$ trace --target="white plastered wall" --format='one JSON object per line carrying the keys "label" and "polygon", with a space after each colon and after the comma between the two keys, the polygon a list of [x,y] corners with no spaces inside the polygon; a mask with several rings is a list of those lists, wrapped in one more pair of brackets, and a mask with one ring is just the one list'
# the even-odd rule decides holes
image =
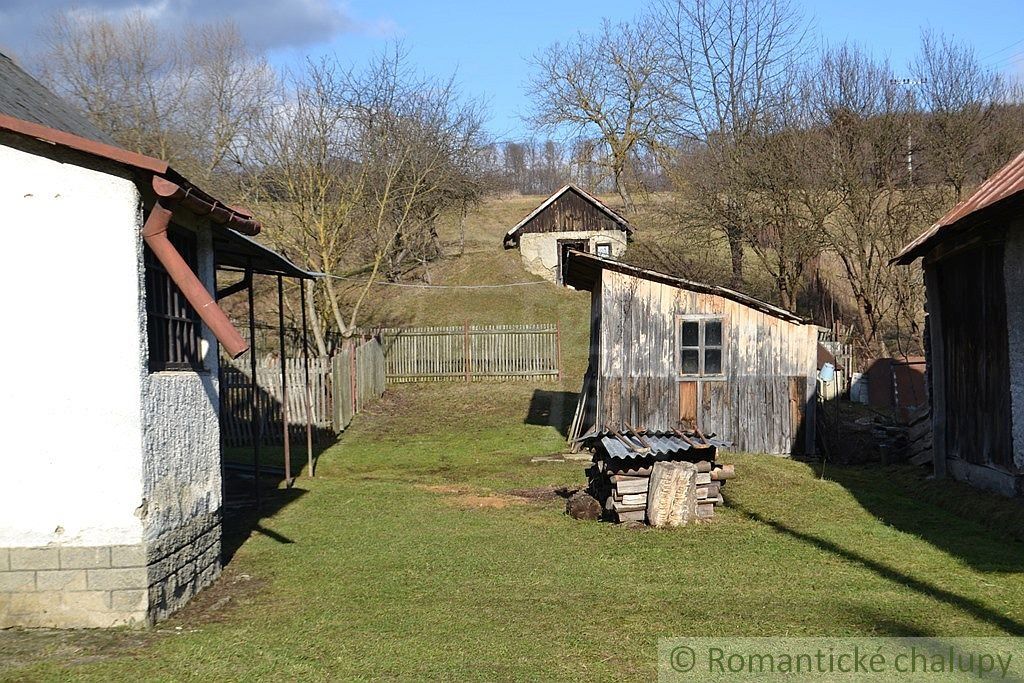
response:
{"label": "white plastered wall", "polygon": [[596,245],[607,243],[611,244],[611,255],[617,258],[625,252],[627,245],[627,234],[619,230],[604,230],[600,231],[579,231],[559,232],[525,233],[520,236],[520,250],[525,270],[557,283],[558,253],[558,240],[589,240],[589,253],[596,253]]}
{"label": "white plastered wall", "polygon": [[143,526],[137,512],[142,497],[140,445],[142,440],[141,386],[143,375],[139,351],[144,345],[139,324],[140,197],[134,181],[115,167],[98,171],[71,163],[57,147],[42,156],[0,143],[0,204],[7,256],[0,271],[0,288],[4,293],[5,334],[0,335],[0,355],[4,364],[0,393],[3,436],[0,445],[0,547],[39,546],[55,543],[80,546],[139,543]]}

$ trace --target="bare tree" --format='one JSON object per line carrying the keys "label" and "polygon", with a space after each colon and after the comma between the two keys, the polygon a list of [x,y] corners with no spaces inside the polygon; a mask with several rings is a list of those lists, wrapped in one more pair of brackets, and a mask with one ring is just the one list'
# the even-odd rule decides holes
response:
{"label": "bare tree", "polygon": [[905,161],[905,137],[914,116],[888,62],[877,61],[860,48],[847,45],[825,52],[819,70],[819,123],[827,134],[828,191],[834,194],[839,204],[827,223],[826,237],[830,249],[842,265],[855,305],[862,342],[869,355],[889,356],[885,332],[894,315],[909,304],[903,293],[914,291],[901,280],[906,274],[889,266],[889,260],[934,217],[942,201],[935,188],[911,184]]}
{"label": "bare tree", "polygon": [[580,34],[568,43],[555,43],[533,57],[531,61],[534,72],[529,83],[533,102],[532,122],[549,132],[566,131],[569,137],[584,136],[600,140],[605,152],[601,160],[627,210],[635,210],[629,185],[630,159],[636,149],[651,142],[656,131],[660,98],[663,89],[659,83],[662,71],[661,48],[652,25],[646,19],[634,24],[615,24],[605,21],[597,35]]}
{"label": "bare tree", "polygon": [[[788,0],[662,0],[656,7],[653,21],[668,64],[663,96],[672,104],[662,115],[661,131],[664,142],[660,147],[669,169],[696,171],[673,179],[682,194],[678,210],[684,212],[694,198],[687,195],[687,189],[708,172],[720,176],[717,194],[699,193],[697,197],[711,204],[696,208],[713,229],[719,230],[729,244],[733,285],[742,285],[745,237],[756,228],[745,222],[749,215],[744,209],[746,201],[733,179],[742,174],[742,151],[775,102],[772,98],[794,63],[805,53],[807,26],[800,11]],[[695,142],[703,149],[702,160],[710,166],[700,171],[685,159],[674,158],[680,151],[689,152]]]}
{"label": "bare tree", "polygon": [[922,33],[920,52],[912,66],[917,85],[918,103],[924,109],[923,139],[921,143],[927,158],[939,173],[939,179],[953,188],[956,202],[962,198],[965,185],[980,180],[991,166],[986,142],[992,138],[997,124],[996,108],[1005,100],[1007,89],[1003,76],[983,66],[971,46],[956,42],[949,37],[927,30]]}
{"label": "bare tree", "polygon": [[252,127],[275,82],[264,57],[249,49],[232,23],[220,23],[184,28],[180,39],[168,39],[148,17],[137,11],[117,20],[66,13],[55,15],[47,31],[39,71],[50,86],[79,106],[100,129],[127,148],[168,160],[180,170],[218,191],[229,190],[224,185],[244,165]]}
{"label": "bare tree", "polygon": [[[382,276],[398,280],[407,264],[421,264],[442,255],[435,227],[440,212],[460,209],[477,198],[481,191],[477,166],[482,148],[480,104],[462,99],[453,81],[420,78],[408,67],[405,53],[398,45],[362,67],[342,67],[334,57],[307,63],[302,70],[291,75],[280,102],[263,121],[252,185],[254,195],[264,202],[264,212],[274,217],[274,238],[294,252],[305,256],[308,266],[328,274],[320,286],[328,319],[342,335],[352,335],[370,290]],[[364,278],[353,301],[344,301],[334,278]]]}

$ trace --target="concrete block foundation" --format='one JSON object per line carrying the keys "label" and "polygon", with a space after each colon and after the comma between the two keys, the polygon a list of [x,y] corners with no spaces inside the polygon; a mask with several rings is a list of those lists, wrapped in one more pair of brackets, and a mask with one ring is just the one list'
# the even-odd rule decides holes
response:
{"label": "concrete block foundation", "polygon": [[219,514],[200,517],[151,541],[133,545],[93,546],[87,547],[53,546],[0,549],[0,627],[97,628],[117,626],[146,626],[170,616],[201,590],[212,583],[220,573],[221,523]]}

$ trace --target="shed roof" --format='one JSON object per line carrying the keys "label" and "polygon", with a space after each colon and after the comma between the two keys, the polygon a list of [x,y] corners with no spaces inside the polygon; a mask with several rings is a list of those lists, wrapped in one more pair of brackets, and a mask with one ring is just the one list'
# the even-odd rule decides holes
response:
{"label": "shed roof", "polygon": [[797,324],[809,324],[809,320],[792,312],[734,290],[719,286],[699,283],[674,276],[646,269],[609,258],[576,251],[570,251],[564,277],[564,283],[577,289],[591,291],[598,280],[602,270],[608,270],[690,291],[719,296],[726,298],[764,313]]}
{"label": "shed roof", "polygon": [[934,247],[949,237],[981,228],[994,213],[1024,200],[1024,151],[981,184],[969,197],[958,204],[917,238],[905,246],[901,252],[893,259],[894,263],[905,265],[924,255]]}
{"label": "shed roof", "polygon": [[628,234],[633,234],[633,229],[626,219],[603,203],[597,198],[574,184],[570,183],[562,187],[550,196],[506,233],[503,242],[506,246],[513,244],[518,240],[519,234],[528,223],[550,205],[568,191],[574,191],[617,224]]}

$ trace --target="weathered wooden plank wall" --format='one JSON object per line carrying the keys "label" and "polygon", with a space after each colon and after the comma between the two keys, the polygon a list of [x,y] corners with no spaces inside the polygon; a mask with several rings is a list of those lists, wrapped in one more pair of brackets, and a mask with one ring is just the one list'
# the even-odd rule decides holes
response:
{"label": "weathered wooden plank wall", "polygon": [[[804,448],[804,411],[813,398],[817,334],[815,326],[791,323],[719,296],[694,292],[606,270],[600,284],[601,313],[600,356],[597,372],[598,424],[610,425],[628,423],[653,429],[678,428],[682,413],[695,413],[701,430],[717,432],[741,450],[781,454]],[[695,380],[681,377],[678,365],[677,319],[678,315],[704,315],[722,318],[724,378]],[[796,386],[805,398],[798,412],[790,405]],[[694,385],[679,387],[682,381]]]}
{"label": "weathered wooden plank wall", "polygon": [[951,256],[936,265],[943,345],[944,399],[945,458],[957,459],[1014,473],[1018,471],[1013,458],[1010,394],[1010,368],[1007,329],[1006,296],[1004,280],[1004,246],[1000,243],[983,245]]}
{"label": "weathered wooden plank wall", "polygon": [[555,200],[523,226],[520,231],[524,233],[548,232],[594,231],[622,229],[620,225],[574,190],[570,189]]}
{"label": "weathered wooden plank wall", "polygon": [[559,334],[557,324],[533,325],[459,326],[448,327],[395,328],[380,330],[387,381],[395,382],[449,381],[453,380],[474,381],[489,379],[553,379],[559,376]]}

